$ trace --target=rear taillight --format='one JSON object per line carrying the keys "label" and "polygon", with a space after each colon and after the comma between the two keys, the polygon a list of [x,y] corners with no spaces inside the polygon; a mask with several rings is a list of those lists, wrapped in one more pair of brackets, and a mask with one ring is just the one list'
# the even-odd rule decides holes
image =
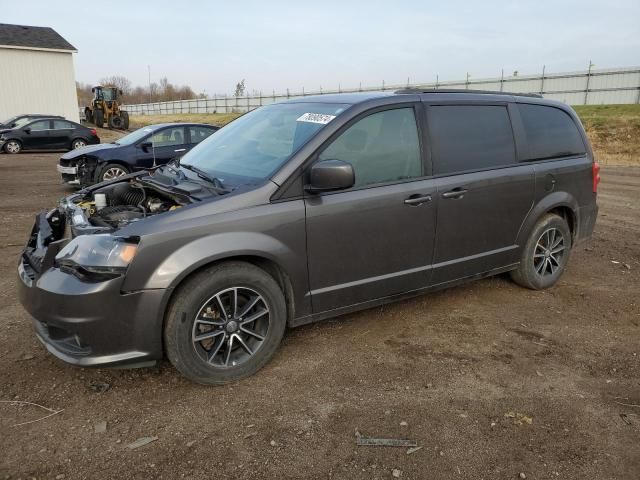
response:
{"label": "rear taillight", "polygon": [[594,161],[592,167],[592,173],[593,189],[593,193],[597,193],[598,187],[599,184],[601,179],[600,174],[600,166],[598,162]]}
{"label": "rear taillight", "polygon": [[91,129],[90,132],[92,136],[97,136],[97,132],[96,129]]}

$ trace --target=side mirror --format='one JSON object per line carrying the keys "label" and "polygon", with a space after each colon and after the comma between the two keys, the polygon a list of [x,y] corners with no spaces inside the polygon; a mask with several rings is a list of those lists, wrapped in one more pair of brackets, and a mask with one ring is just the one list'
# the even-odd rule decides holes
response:
{"label": "side mirror", "polygon": [[149,149],[151,149],[153,145],[152,142],[144,142],[138,145],[145,153],[149,153]]}
{"label": "side mirror", "polygon": [[25,133],[30,134],[32,130],[31,131],[31,127],[25,127],[23,130]]}
{"label": "side mirror", "polygon": [[309,183],[304,187],[308,192],[313,193],[345,189],[352,187],[355,182],[355,173],[351,164],[341,160],[322,160],[313,164],[310,170],[309,179]]}

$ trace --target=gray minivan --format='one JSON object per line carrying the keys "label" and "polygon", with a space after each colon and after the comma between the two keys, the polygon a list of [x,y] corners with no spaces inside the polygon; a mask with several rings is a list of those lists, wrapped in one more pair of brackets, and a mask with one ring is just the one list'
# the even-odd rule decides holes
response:
{"label": "gray minivan", "polygon": [[566,268],[572,246],[591,237],[597,215],[596,194],[600,173],[582,126],[571,107],[535,96],[481,92],[403,90],[396,92],[310,96],[262,107],[237,119],[195,147],[178,162],[89,187],[64,199],[58,207],[39,215],[18,266],[21,303],[32,316],[37,335],[53,355],[79,366],[145,366],[166,357],[185,376],[199,383],[220,384],[253,374],[271,358],[288,328],[507,271],[518,284],[535,290],[553,286]]}

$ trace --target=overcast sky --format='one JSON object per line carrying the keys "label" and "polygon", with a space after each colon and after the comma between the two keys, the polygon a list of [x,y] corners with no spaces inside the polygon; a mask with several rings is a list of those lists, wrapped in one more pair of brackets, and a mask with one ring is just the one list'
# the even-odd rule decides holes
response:
{"label": "overcast sky", "polygon": [[540,72],[544,64],[549,72],[583,70],[591,59],[597,68],[640,65],[640,0],[522,1],[346,1],[167,1],[130,1],[0,0],[0,22],[52,27],[76,47],[75,64],[77,80],[91,84],[108,75],[125,75],[135,84],[147,84],[147,65],[151,66],[152,82],[166,75],[172,83],[191,85],[196,92],[232,93],[236,82],[244,78],[248,91],[276,91],[343,87],[394,83],[435,81],[436,73],[442,81],[463,78],[468,70],[472,78],[499,76],[502,67],[507,74],[517,70],[522,74]]}

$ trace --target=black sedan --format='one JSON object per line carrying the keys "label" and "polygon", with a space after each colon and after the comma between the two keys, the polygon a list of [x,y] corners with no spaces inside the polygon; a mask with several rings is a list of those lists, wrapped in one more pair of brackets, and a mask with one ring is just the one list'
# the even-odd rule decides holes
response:
{"label": "black sedan", "polygon": [[86,147],[66,154],[61,157],[57,168],[66,183],[83,187],[96,183],[115,179],[135,171],[147,169],[164,164],[175,158],[183,155],[197,144],[215,132],[219,127],[205,124],[183,123],[170,123],[153,125],[141,128],[112,143]]}
{"label": "black sedan", "polygon": [[39,118],[7,130],[0,130],[0,150],[12,154],[17,154],[24,150],[72,150],[95,144],[99,144],[100,140],[95,129],[91,129],[74,122],[60,118]]}
{"label": "black sedan", "polygon": [[34,114],[23,114],[21,115],[17,115],[9,118],[0,123],[0,130],[9,129],[25,125],[27,123],[32,120],[40,118],[59,118],[61,119],[65,117],[56,115]]}

